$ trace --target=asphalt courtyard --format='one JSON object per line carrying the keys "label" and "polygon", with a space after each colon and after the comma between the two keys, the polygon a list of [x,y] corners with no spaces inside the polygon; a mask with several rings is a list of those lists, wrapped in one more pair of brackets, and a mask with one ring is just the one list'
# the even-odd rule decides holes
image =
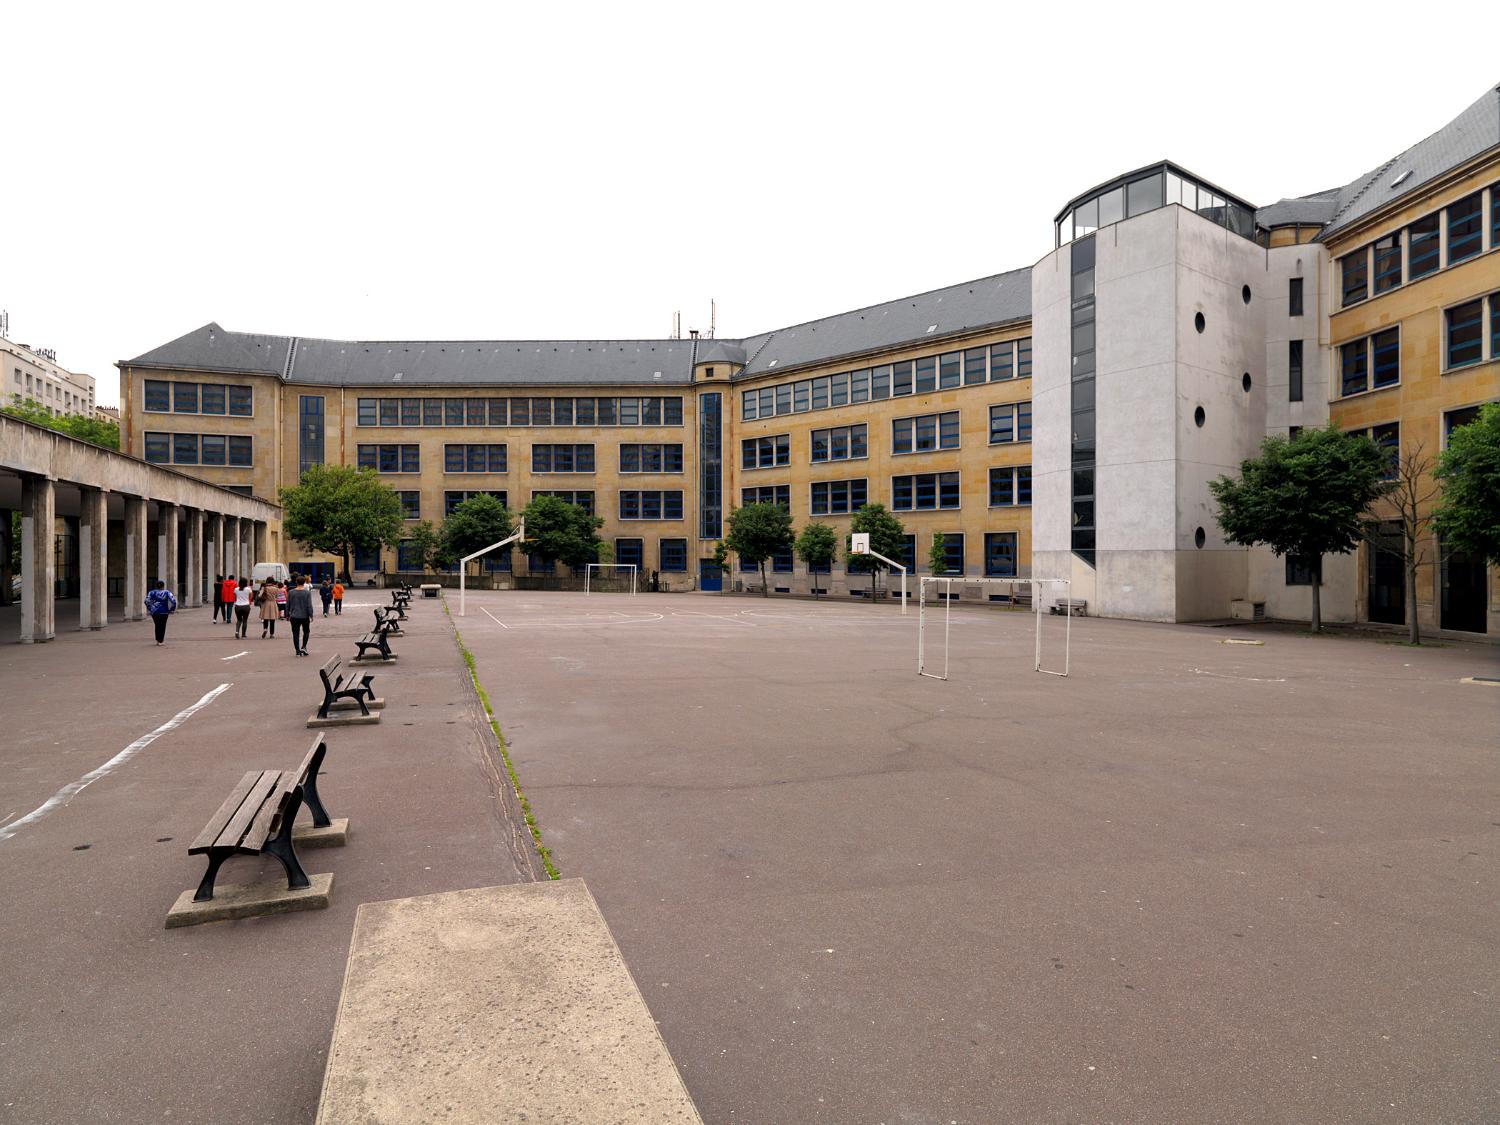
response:
{"label": "asphalt courtyard", "polygon": [[[1496,649],[1464,644],[1415,650],[1378,640],[1091,620],[1073,621],[1070,677],[1035,674],[1030,614],[954,609],[948,682],[915,675],[916,619],[871,606],[719,597],[472,593],[460,628],[493,700],[527,794],[563,875],[584,877],[603,910],[706,1122],[1493,1121],[1500,1118],[1500,763],[1500,689],[1461,682],[1497,670]],[[1044,659],[1060,663],[1063,621],[1044,617]]]}

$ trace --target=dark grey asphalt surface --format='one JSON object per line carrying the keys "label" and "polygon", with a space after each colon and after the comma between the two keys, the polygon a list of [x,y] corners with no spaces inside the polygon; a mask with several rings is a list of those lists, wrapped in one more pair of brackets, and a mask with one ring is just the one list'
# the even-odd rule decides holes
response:
{"label": "dark grey asphalt surface", "polygon": [[[206,707],[51,813],[0,843],[0,1122],[306,1122],[314,1115],[358,903],[533,878],[533,854],[504,812],[510,789],[500,780],[459,654],[439,603],[417,601],[406,637],[394,641],[400,664],[376,669],[376,687],[388,704],[380,727],[331,730],[322,791],[333,814],[352,820],[348,847],[302,853],[309,871],[335,873],[332,906],[321,911],[165,931],[164,914],[179,893],[196,885],[204,864],[185,850],[245,769],[295,766],[314,735],[303,726],[318,697],[316,669],[329,654],[354,655],[352,636],[370,628],[371,610],[350,605],[343,617],[314,620],[309,659],[293,658],[289,636],[234,642],[229,625],[211,625],[209,608],[178,613],[160,650],[151,641],[151,623],[115,624],[92,636],[71,631],[73,605],[59,608],[67,625],[51,645],[19,646],[16,609],[0,610],[0,825],[24,815],[223,682],[233,686]],[[241,858],[224,867],[223,881],[279,877],[279,866]],[[356,590],[349,603],[376,600]]]}
{"label": "dark grey asphalt surface", "polygon": [[[1416,651],[1385,643],[1260,631],[1264,647],[1224,646],[1230,630],[1077,620],[1071,679],[1033,674],[1029,616],[954,611],[952,681],[914,676],[915,619],[865,607],[727,598],[472,594],[465,631],[562,874],[588,880],[707,1122],[1294,1121],[1478,1122],[1500,1120],[1500,767],[1500,689],[1461,685],[1461,677],[1497,669],[1496,649],[1467,645]],[[1063,622],[1048,619],[1049,656]]]}

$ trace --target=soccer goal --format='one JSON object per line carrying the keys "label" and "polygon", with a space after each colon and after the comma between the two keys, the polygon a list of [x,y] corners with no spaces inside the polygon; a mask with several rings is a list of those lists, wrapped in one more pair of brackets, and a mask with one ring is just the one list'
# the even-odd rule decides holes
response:
{"label": "soccer goal", "polygon": [[[951,627],[951,610],[954,599],[952,589],[954,581],[968,585],[976,584],[976,579],[959,576],[920,576],[918,580],[918,618],[917,674],[923,677],[945,680],[949,678]],[[1065,579],[1034,579],[1004,579],[1007,584],[1027,584],[1030,589],[1031,612],[1036,616],[1034,635],[1034,672],[1066,678],[1070,674],[1071,602],[1065,601],[1067,618],[1064,636],[1064,660],[1061,670],[1043,668],[1042,620],[1051,610],[1043,603],[1046,586],[1062,586],[1065,594],[1070,582]],[[942,673],[929,669],[926,612],[929,585],[935,586],[942,582],[941,595],[944,603],[941,638],[942,658]],[[933,647],[940,643],[934,636]]]}
{"label": "soccer goal", "polygon": [[630,583],[629,594],[634,597],[637,593],[637,564],[603,563],[591,563],[586,565],[585,584],[585,595],[592,594],[593,574],[594,570],[607,570],[628,571]]}

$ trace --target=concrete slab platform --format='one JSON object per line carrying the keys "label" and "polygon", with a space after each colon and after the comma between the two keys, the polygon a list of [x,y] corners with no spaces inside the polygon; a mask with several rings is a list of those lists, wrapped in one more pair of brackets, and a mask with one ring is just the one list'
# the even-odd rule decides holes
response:
{"label": "concrete slab platform", "polygon": [[598,907],[582,880],[477,889],[360,905],[317,1120],[324,1125],[442,1119],[448,1122],[549,1121],[657,1124],[701,1120]]}
{"label": "concrete slab platform", "polygon": [[319,718],[315,713],[306,720],[306,728],[313,729],[330,727],[374,725],[379,723],[381,718],[380,714],[363,714],[331,715],[326,718]]}
{"label": "concrete slab platform", "polygon": [[361,667],[375,665],[387,665],[396,663],[399,657],[394,654],[388,658],[355,658],[348,661],[348,665]]}
{"label": "concrete slab platform", "polygon": [[349,818],[330,818],[331,822],[327,827],[317,827],[310,825],[293,826],[293,845],[300,849],[331,847],[341,847],[347,844],[349,829]]}
{"label": "concrete slab platform", "polygon": [[[356,701],[344,699],[336,701],[329,707],[331,711],[359,711],[359,705]],[[365,700],[365,706],[371,710],[379,710],[385,708],[385,701],[383,697],[377,697],[372,700]]]}
{"label": "concrete slab platform", "polygon": [[172,929],[213,922],[328,908],[334,876],[330,873],[309,875],[311,884],[307,889],[289,890],[283,881],[216,885],[214,899],[204,902],[194,902],[194,889],[184,890],[167,913],[165,927]]}

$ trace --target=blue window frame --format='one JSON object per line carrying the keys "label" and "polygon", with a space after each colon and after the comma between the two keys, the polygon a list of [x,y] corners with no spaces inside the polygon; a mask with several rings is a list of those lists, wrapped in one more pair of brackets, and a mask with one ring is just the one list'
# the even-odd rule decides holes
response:
{"label": "blue window frame", "polygon": [[835,515],[852,513],[867,503],[867,479],[862,479],[818,482],[812,482],[810,493],[810,514],[815,515]]}
{"label": "blue window frame", "polygon": [[222,466],[227,464],[227,441],[225,435],[219,435],[203,434],[200,441],[201,464],[208,466]]}
{"label": "blue window frame", "polygon": [[619,519],[624,520],[681,520],[683,516],[683,493],[679,490],[622,490],[619,495]]}
{"label": "blue window frame", "polygon": [[1376,241],[1374,245],[1374,290],[1377,294],[1385,292],[1402,284],[1402,250],[1399,232]]}
{"label": "blue window frame", "polygon": [[778,504],[790,510],[790,485],[768,485],[742,489],[742,506],[747,506],[753,504]]}
{"label": "blue window frame", "polygon": [[941,389],[953,389],[962,385],[963,375],[963,357],[961,352],[943,353],[939,358],[939,377],[938,384]]}
{"label": "blue window frame", "polygon": [[190,465],[198,463],[198,434],[176,433],[173,436],[173,454],[172,459],[174,464],[186,464]]}
{"label": "blue window frame", "polygon": [[897,476],[893,478],[892,494],[893,498],[892,509],[899,511],[954,509],[960,508],[960,475],[956,472],[944,473],[927,473]]}
{"label": "blue window frame", "polygon": [[916,393],[927,393],[936,389],[937,367],[936,357],[931,356],[920,358],[915,361],[915,387]]}
{"label": "blue window frame", "polygon": [[1483,248],[1482,192],[1477,192],[1448,206],[1448,262],[1450,266],[1479,254]]}
{"label": "blue window frame", "polygon": [[1377,388],[1396,384],[1400,381],[1399,328],[1392,328],[1371,336],[1371,342],[1373,357],[1373,385]]}
{"label": "blue window frame", "polygon": [[248,417],[253,415],[253,391],[251,387],[231,385],[227,388],[228,415]]}
{"label": "blue window frame", "polygon": [[664,572],[685,573],[688,568],[687,541],[683,539],[663,539],[659,541],[660,570]]}
{"label": "blue window frame", "polygon": [[378,546],[374,548],[356,548],[353,553],[353,569],[362,571],[380,570],[380,550]]}
{"label": "blue window frame", "polygon": [[1357,394],[1369,389],[1368,372],[1368,338],[1363,338],[1340,346],[1341,395],[1346,396]]}
{"label": "blue window frame", "polygon": [[987,349],[982,346],[965,350],[963,354],[963,381],[965,385],[973,385],[985,383],[987,375],[987,366],[986,361]]}
{"label": "blue window frame", "polygon": [[1014,366],[1014,355],[1015,345],[1014,341],[1008,341],[990,346],[990,382],[1012,379],[1015,375]]}
{"label": "blue window frame", "polygon": [[891,397],[892,376],[892,365],[886,365],[871,368],[871,386],[870,397],[871,401],[879,401]]}
{"label": "blue window frame", "polygon": [[812,431],[810,445],[812,463],[863,458],[867,456],[867,424],[853,425]]}
{"label": "blue window frame", "polygon": [[248,435],[228,435],[228,457],[229,465],[235,467],[251,467],[253,460],[253,450],[252,437]]}
{"label": "blue window frame", "polygon": [[896,454],[958,448],[960,438],[959,411],[894,419],[892,425],[892,451]]}
{"label": "blue window frame", "polygon": [[397,560],[397,569],[404,572],[425,570],[423,564],[418,556],[415,545],[409,540],[403,540],[398,543]]}
{"label": "blue window frame", "polygon": [[420,520],[420,490],[403,490],[398,492],[402,508],[403,520]]}
{"label": "blue window frame", "polygon": [[1475,300],[1465,304],[1445,310],[1447,333],[1446,355],[1448,368],[1456,368],[1480,362],[1483,357],[1482,323],[1483,319],[1483,300]]}
{"label": "blue window frame", "polygon": [[1029,378],[1032,374],[1032,337],[1026,337],[1017,340],[1017,353],[1016,378]]}
{"label": "blue window frame", "polygon": [[357,403],[357,425],[361,427],[372,427],[378,425],[378,400],[374,398],[358,398]]}
{"label": "blue window frame", "polygon": [[172,383],[173,412],[180,413],[199,413],[199,385],[195,383],[181,382]]}
{"label": "blue window frame", "polygon": [[616,538],[615,543],[615,559],[617,563],[627,565],[636,565],[638,574],[644,566],[643,540],[639,538]]}
{"label": "blue window frame", "polygon": [[171,435],[163,432],[145,432],[144,437],[144,459],[149,462],[159,464],[169,463],[171,458]]}
{"label": "blue window frame", "polygon": [[1014,506],[1016,502],[1014,472],[1014,466],[996,466],[989,470],[989,505],[993,507]]}
{"label": "blue window frame", "polygon": [[908,571],[912,573],[917,573],[916,556],[916,534],[908,534],[903,536],[902,546],[897,558],[897,562],[907,567]]}
{"label": "blue window frame", "polygon": [[1017,534],[1013,532],[985,533],[985,576],[990,577],[1016,577]]}
{"label": "blue window frame", "polygon": [[909,395],[913,392],[913,371],[914,365],[910,360],[891,365],[891,397],[897,397]]}
{"label": "blue window frame", "polygon": [[204,384],[201,389],[201,412],[205,414],[224,415],[226,411],[226,387],[221,384]]}
{"label": "blue window frame", "polygon": [[171,412],[171,383],[167,381],[153,380],[144,380],[144,409],[148,412]]}
{"label": "blue window frame", "polygon": [[965,573],[965,537],[963,533],[944,533],[943,552],[943,559],[946,576],[957,576]]}
{"label": "blue window frame", "polygon": [[1435,213],[1414,222],[1407,228],[1408,248],[1407,268],[1409,280],[1414,280],[1438,270],[1440,260],[1440,213]]}
{"label": "blue window frame", "polygon": [[1364,300],[1368,295],[1369,265],[1369,254],[1368,247],[1363,247],[1357,251],[1340,259],[1342,295],[1342,305],[1346,307]]}

